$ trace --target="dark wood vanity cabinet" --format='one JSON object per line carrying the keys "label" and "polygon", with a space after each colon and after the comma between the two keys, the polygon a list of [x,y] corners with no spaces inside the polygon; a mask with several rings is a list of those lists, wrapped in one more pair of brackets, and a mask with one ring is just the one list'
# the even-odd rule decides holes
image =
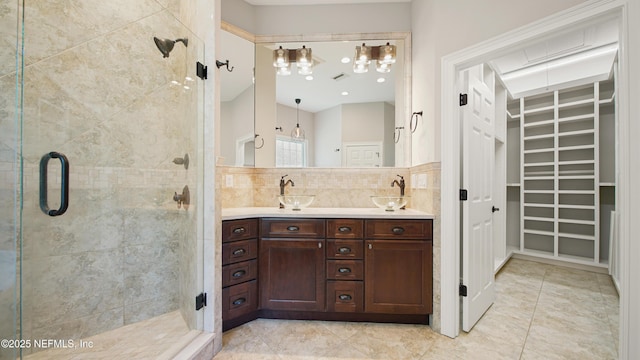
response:
{"label": "dark wood vanity cabinet", "polygon": [[428,314],[432,312],[432,220],[367,220],[365,226],[365,243],[364,308],[365,312],[391,314]]}
{"label": "dark wood vanity cabinet", "polygon": [[223,221],[223,329],[227,329],[258,317],[355,321],[373,321],[426,323],[432,310],[432,220],[400,219],[343,219],[271,218]]}
{"label": "dark wood vanity cabinet", "polygon": [[257,278],[258,268],[257,264],[258,250],[258,219],[253,219],[236,220],[224,221],[222,227],[222,286],[222,310],[223,328],[227,329],[249,320],[255,317],[259,304]]}
{"label": "dark wood vanity cabinet", "polygon": [[259,273],[261,308],[271,310],[306,311],[325,311],[325,235],[323,219],[273,219],[261,219],[260,223],[261,235],[260,240]]}

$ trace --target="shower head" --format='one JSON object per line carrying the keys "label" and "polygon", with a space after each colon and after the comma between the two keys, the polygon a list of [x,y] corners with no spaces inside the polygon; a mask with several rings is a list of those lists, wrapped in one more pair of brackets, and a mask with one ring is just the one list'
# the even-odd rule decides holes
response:
{"label": "shower head", "polygon": [[160,39],[156,37],[154,37],[154,41],[157,47],[163,55],[164,58],[167,58],[172,50],[176,42],[181,42],[186,46],[188,46],[188,39],[186,38],[180,38],[175,40],[165,39]]}

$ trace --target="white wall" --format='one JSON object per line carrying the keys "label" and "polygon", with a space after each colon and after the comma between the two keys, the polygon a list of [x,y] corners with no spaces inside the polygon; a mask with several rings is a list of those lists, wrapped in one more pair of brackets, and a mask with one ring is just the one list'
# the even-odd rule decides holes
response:
{"label": "white wall", "polygon": [[[277,103],[276,120],[276,127],[282,127],[283,132],[274,132],[278,136],[283,136],[290,137],[292,131],[296,126],[297,120],[296,107],[291,107]],[[307,143],[307,166],[315,166],[314,161],[315,134],[314,129],[314,114],[300,110],[299,113],[299,119],[300,127],[304,130]],[[268,167],[272,167],[275,162]]]}
{"label": "white wall", "polygon": [[342,124],[343,142],[371,142],[373,141],[382,142],[384,138],[384,103],[378,102],[376,103],[369,103],[347,104],[342,105]]}
{"label": "white wall", "polygon": [[549,15],[583,2],[583,0],[539,0],[535,1],[525,0],[485,0],[481,1],[471,0],[413,0],[412,5],[412,75],[412,106],[415,111],[424,111],[423,120],[412,137],[412,165],[440,161],[441,156],[440,131],[440,82],[441,60],[443,56],[545,17]]}
{"label": "white wall", "polygon": [[383,140],[383,152],[384,156],[383,161],[383,166],[395,166],[395,144],[394,140],[395,122],[395,106],[391,104],[384,102],[384,117]]}
{"label": "white wall", "polygon": [[237,26],[257,35],[283,35],[345,33],[407,31],[411,30],[410,15],[411,7],[409,3],[342,4],[322,5],[284,6],[251,6],[240,0],[222,0],[222,19]]}
{"label": "white wall", "polygon": [[[225,135],[220,137],[220,154],[224,159],[224,165],[238,165],[242,166],[244,164],[237,164],[236,157],[236,142],[241,139],[253,136],[254,120],[254,91],[252,85],[231,101],[221,102],[221,134]],[[251,154],[245,154],[245,156],[249,155],[253,159],[254,155],[252,149]]]}
{"label": "white wall", "polygon": [[342,167],[342,162],[341,151],[335,151],[342,148],[342,133],[341,120],[342,116],[341,111],[341,106],[335,106],[335,107],[315,113],[315,119],[314,123],[315,129],[315,166],[320,167]]}

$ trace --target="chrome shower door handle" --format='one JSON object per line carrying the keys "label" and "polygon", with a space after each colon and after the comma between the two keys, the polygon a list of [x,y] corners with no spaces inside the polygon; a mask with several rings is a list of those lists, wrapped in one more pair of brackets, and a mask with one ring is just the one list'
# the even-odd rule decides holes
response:
{"label": "chrome shower door handle", "polygon": [[[40,163],[40,173],[39,186],[40,190],[39,201],[41,210],[47,215],[52,216],[58,216],[64,214],[68,208],[69,202],[69,162],[67,158],[64,154],[56,152],[50,152],[42,156]],[[48,164],[50,159],[57,158],[61,164],[61,196],[60,207],[56,210],[49,209],[48,202]]]}

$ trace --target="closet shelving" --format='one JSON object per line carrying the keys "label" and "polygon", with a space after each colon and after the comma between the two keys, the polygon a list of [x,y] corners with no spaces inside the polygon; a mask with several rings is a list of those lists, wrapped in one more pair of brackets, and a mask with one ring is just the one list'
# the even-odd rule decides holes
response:
{"label": "closet shelving", "polygon": [[[615,187],[615,158],[614,147],[615,99],[614,80],[609,80],[507,101],[507,144],[519,144],[519,149],[512,145],[508,150],[512,156],[507,161],[507,204],[519,203],[519,214],[507,215],[519,217],[519,253],[598,266],[607,266],[608,248],[608,238],[601,236],[601,221],[600,212],[602,208],[607,213],[614,208],[613,202]],[[516,179],[514,168],[520,169]],[[519,160],[513,156],[514,152],[519,155]]]}

